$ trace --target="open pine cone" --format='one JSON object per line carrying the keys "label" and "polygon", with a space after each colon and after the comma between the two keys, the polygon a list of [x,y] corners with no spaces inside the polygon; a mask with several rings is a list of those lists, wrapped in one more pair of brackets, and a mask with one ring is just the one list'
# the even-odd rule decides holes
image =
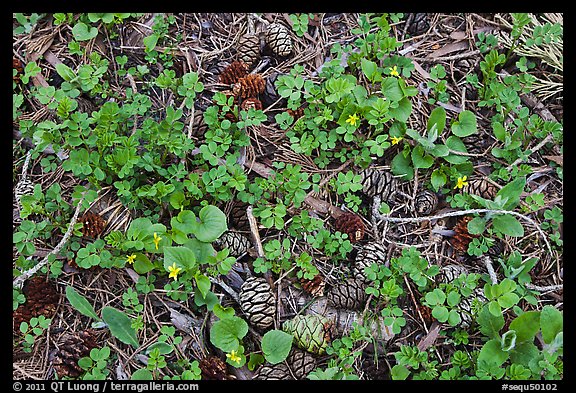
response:
{"label": "open pine cone", "polygon": [[380,264],[385,264],[387,257],[387,251],[384,245],[380,243],[375,242],[371,242],[364,245],[358,252],[356,256],[354,265],[352,269],[353,274],[355,278],[366,281],[367,279],[364,272],[365,268],[375,263]]}
{"label": "open pine cone", "polygon": [[238,42],[237,50],[237,54],[240,61],[244,62],[248,68],[252,67],[260,58],[260,40],[259,36],[252,34],[248,34],[241,36]]}
{"label": "open pine cone", "polygon": [[302,278],[300,281],[303,290],[315,297],[323,296],[324,292],[325,284],[323,277],[318,273],[313,279],[309,280]]}
{"label": "open pine cone", "polygon": [[227,367],[226,363],[219,358],[215,356],[208,356],[208,357],[201,359],[199,363],[199,367],[201,371],[201,375],[203,380],[225,380],[229,379],[228,376]]}
{"label": "open pine cone", "polygon": [[466,254],[468,249],[468,246],[472,239],[476,238],[480,235],[474,235],[470,234],[468,230],[467,225],[473,218],[472,216],[462,216],[457,222],[453,229],[455,233],[451,239],[450,243],[455,250],[461,253]]}
{"label": "open pine cone", "polygon": [[438,205],[438,198],[437,194],[429,190],[423,190],[416,195],[414,202],[415,210],[419,216],[426,216],[435,211]]}
{"label": "open pine cone", "polygon": [[277,55],[281,57],[287,56],[291,53],[293,48],[289,30],[281,24],[273,23],[268,26],[265,37],[266,42],[272,51]]}
{"label": "open pine cone", "polygon": [[64,335],[62,341],[57,347],[57,351],[54,356],[53,365],[55,371],[59,379],[66,377],[74,379],[79,377],[84,371],[78,364],[78,360],[89,355],[91,350],[97,347],[95,332],[89,329],[85,331],[81,331],[77,333],[68,333]]}
{"label": "open pine cone", "polygon": [[240,108],[246,111],[247,111],[251,108],[256,109],[254,110],[259,110],[263,109],[263,107],[262,102],[258,99],[254,97],[249,97],[242,101],[241,105],[240,103]]}
{"label": "open pine cone", "polygon": [[390,172],[384,170],[372,168],[366,168],[360,172],[361,178],[362,190],[365,195],[369,197],[379,196],[382,202],[387,202],[394,192],[396,187],[396,180]]}
{"label": "open pine cone", "polygon": [[218,81],[223,84],[232,85],[238,82],[238,80],[244,77],[248,74],[248,66],[242,61],[234,61],[229,65],[220,73]]}
{"label": "open pine cone", "polygon": [[298,380],[302,380],[306,379],[307,375],[317,367],[317,363],[316,360],[309,352],[303,351],[297,348],[293,348],[290,353],[286,360],[294,376]]}
{"label": "open pine cone", "polygon": [[276,311],[276,299],[266,279],[258,277],[249,277],[242,285],[240,290],[239,299],[240,306],[242,310],[247,317],[249,322],[255,327],[263,330],[267,329],[273,325]]}
{"label": "open pine cone", "polygon": [[229,249],[229,255],[233,256],[237,258],[246,253],[252,245],[249,239],[241,233],[228,231],[224,233],[221,237],[213,243],[221,250],[227,248]]}
{"label": "open pine cone", "polygon": [[255,97],[264,92],[266,84],[265,80],[263,78],[260,74],[249,74],[244,77],[239,79],[233,86],[233,93],[237,98],[245,99],[251,97]]}
{"label": "open pine cone", "polygon": [[47,318],[52,318],[55,314],[60,297],[55,286],[51,281],[40,275],[36,275],[27,280],[23,287],[22,291],[26,298],[26,301],[13,311],[13,326],[15,331],[19,329],[21,322],[29,322],[31,318],[42,315]]}
{"label": "open pine cone", "polygon": [[350,242],[355,243],[360,241],[364,238],[365,232],[365,226],[360,216],[354,213],[350,212],[346,212],[339,216],[335,221],[334,226],[337,231],[347,234]]}
{"label": "open pine cone", "polygon": [[358,310],[364,307],[368,297],[365,291],[366,285],[365,281],[360,279],[349,279],[332,287],[327,296],[329,304],[330,304],[336,308],[341,308],[353,310]]}
{"label": "open pine cone", "polygon": [[498,190],[494,185],[487,180],[483,178],[477,178],[469,180],[467,185],[463,187],[462,191],[469,194],[479,196],[485,199],[492,200],[496,195]]}
{"label": "open pine cone", "polygon": [[94,238],[98,238],[103,232],[106,226],[106,222],[99,214],[93,213],[88,211],[82,215],[79,221],[83,224],[82,231],[84,237]]}

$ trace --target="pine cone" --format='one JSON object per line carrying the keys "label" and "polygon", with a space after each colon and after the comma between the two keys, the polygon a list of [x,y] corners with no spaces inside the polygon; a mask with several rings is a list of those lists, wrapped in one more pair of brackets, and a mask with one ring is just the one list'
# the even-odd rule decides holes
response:
{"label": "pine cone", "polygon": [[424,190],[416,195],[414,202],[415,209],[419,216],[426,216],[435,211],[438,205],[438,198],[437,194],[429,190]]}
{"label": "pine cone", "polygon": [[266,364],[260,367],[253,377],[254,380],[293,380],[294,378],[291,373],[287,365],[283,363],[273,364]]}
{"label": "pine cone", "polygon": [[451,239],[451,244],[454,249],[461,253],[467,253],[469,243],[475,238],[479,237],[479,235],[474,235],[470,234],[468,230],[467,225],[473,218],[472,216],[464,216],[460,219],[459,219],[453,229],[455,233]]}
{"label": "pine cone", "polygon": [[[472,296],[462,297],[460,301],[456,307],[461,319],[459,326],[465,328],[469,326],[474,316],[472,308],[472,303],[476,297],[481,303],[485,303],[487,299],[484,294],[483,287],[479,286],[474,289]],[[462,274],[469,274],[469,271],[465,267],[458,265],[446,265],[441,268],[438,276],[442,283],[449,283],[458,278]]]}
{"label": "pine cone", "polygon": [[262,100],[263,104],[267,107],[278,101],[281,107],[286,104],[286,99],[280,96],[276,88],[275,83],[278,77],[284,74],[278,73],[273,73],[266,78],[265,90],[262,95]]}
{"label": "pine cone", "polygon": [[218,239],[213,243],[221,250],[227,248],[229,249],[229,255],[233,256],[237,258],[246,253],[248,249],[252,247],[250,240],[245,236],[237,232],[233,232],[227,231]]}
{"label": "pine cone", "polygon": [[106,221],[98,214],[89,211],[82,215],[82,217],[78,220],[83,224],[82,231],[84,237],[97,238],[102,234],[106,225]]}
{"label": "pine cone", "polygon": [[430,26],[430,22],[429,22],[427,13],[415,13],[413,18],[407,30],[411,36],[417,36],[423,34],[427,31]]}
{"label": "pine cone", "polygon": [[[491,145],[487,137],[481,133],[476,133],[461,139],[465,146],[468,153],[475,154],[485,154]],[[475,68],[474,64],[471,64],[465,69],[469,75],[471,69]],[[459,67],[464,67],[464,64],[460,64]]]}
{"label": "pine cone", "polygon": [[485,199],[492,200],[496,195],[498,191],[496,187],[487,180],[483,178],[479,178],[475,179],[469,180],[467,185],[463,187],[462,191],[469,194],[479,196]]}
{"label": "pine cone", "polygon": [[246,34],[240,38],[238,43],[237,50],[239,60],[245,63],[249,69],[251,67],[260,59],[260,40],[259,36],[251,34]]}
{"label": "pine cone", "polygon": [[273,294],[271,288],[266,279],[258,277],[250,277],[242,285],[240,290],[239,299],[241,309],[247,317],[250,323],[256,327],[263,330],[272,326],[274,322],[274,318],[276,311],[276,299]]}
{"label": "pine cone", "polygon": [[494,244],[490,247],[486,253],[489,256],[495,260],[499,257],[504,253],[505,245],[505,243],[500,239],[495,239],[495,240]]}
{"label": "pine cone", "polygon": [[357,214],[350,212],[346,212],[338,217],[335,221],[334,226],[337,231],[347,234],[350,242],[355,243],[363,239],[365,234],[365,226],[361,218]]}
{"label": "pine cone", "polygon": [[232,85],[238,82],[242,78],[248,75],[248,66],[244,62],[240,61],[234,61],[221,72],[219,76],[219,82],[228,85]]}
{"label": "pine cone", "polygon": [[438,277],[440,281],[444,283],[448,283],[459,277],[462,274],[469,274],[468,270],[463,266],[450,264],[450,265],[443,266],[440,270]]}
{"label": "pine cone", "polygon": [[132,220],[132,215],[129,209],[125,207],[119,198],[115,189],[111,186],[106,186],[98,191],[98,198],[92,203],[87,211],[100,216],[106,223],[99,237],[103,237],[112,231],[117,230],[123,232],[127,230]]}
{"label": "pine cone", "polygon": [[259,74],[251,74],[239,79],[234,85],[232,90],[234,95],[239,98],[244,99],[251,97],[255,97],[261,93],[263,93],[265,89],[266,83],[262,76]]}
{"label": "pine cone", "polygon": [[317,363],[315,358],[308,352],[293,348],[286,360],[296,379],[299,380],[304,380],[312,370],[313,371],[317,367]]}
{"label": "pine cone", "polygon": [[366,277],[364,271],[365,268],[375,263],[380,264],[385,264],[387,257],[387,251],[384,245],[380,243],[374,242],[365,244],[363,248],[359,250],[356,256],[354,265],[352,271],[355,278],[366,281]]}
{"label": "pine cone", "polygon": [[262,110],[263,108],[262,102],[258,99],[254,97],[250,97],[244,100],[243,100],[240,106],[240,108],[246,111],[247,111],[251,108],[255,109],[256,110]]}
{"label": "pine cone", "polygon": [[277,23],[274,23],[269,25],[265,36],[266,42],[272,51],[278,56],[283,57],[289,55],[292,51],[292,41],[288,29],[282,25]]}
{"label": "pine cone", "polygon": [[24,68],[21,61],[18,58],[14,57],[13,58],[13,70],[14,68],[17,72],[17,74],[13,76],[13,80],[17,82],[19,82],[22,74],[23,74],[24,70]]}
{"label": "pine cone", "polygon": [[201,371],[201,376],[203,380],[226,380],[230,378],[228,378],[227,367],[226,363],[219,358],[215,356],[208,356],[208,357],[201,359],[199,363],[199,367]]}
{"label": "pine cone", "polygon": [[238,201],[233,203],[230,210],[229,216],[230,226],[238,230],[249,230],[249,224],[247,214],[247,210],[248,204],[243,202]]}
{"label": "pine cone", "polygon": [[325,282],[323,278],[319,273],[313,279],[309,280],[302,278],[300,281],[303,290],[315,297],[320,297],[324,295]]}
{"label": "pine cone", "polygon": [[282,328],[286,332],[293,335],[295,344],[300,348],[309,352],[321,355],[325,353],[325,350],[331,341],[334,333],[334,327],[331,321],[326,317],[319,315],[297,315],[293,318],[284,322]]}
{"label": "pine cone", "polygon": [[365,291],[366,285],[364,280],[358,279],[349,279],[334,286],[327,294],[328,302],[336,308],[341,308],[353,310],[358,310],[364,307],[368,297]]}
{"label": "pine cone", "polygon": [[32,195],[34,191],[34,183],[33,183],[27,178],[22,178],[16,185],[14,191],[15,197],[17,204],[18,208],[21,209],[21,197],[24,195]]}
{"label": "pine cone", "polygon": [[370,197],[379,196],[382,202],[387,202],[392,194],[393,194],[396,187],[396,180],[391,173],[386,171],[372,168],[366,168],[360,172],[362,186],[362,190],[366,196]]}
{"label": "pine cone", "polygon": [[296,120],[300,118],[304,115],[304,108],[302,107],[300,107],[295,110],[289,109],[286,110],[286,112]]}
{"label": "pine cone", "polygon": [[53,360],[53,366],[58,377],[59,380],[68,377],[74,379],[79,377],[84,372],[78,364],[78,360],[89,355],[91,350],[97,347],[95,332],[89,329],[90,330],[81,331],[75,334],[65,334],[61,343],[58,345],[58,349]]}
{"label": "pine cone", "polygon": [[22,322],[29,322],[31,318],[42,315],[47,318],[52,318],[55,314],[60,297],[60,295],[52,281],[46,281],[45,277],[37,275],[26,281],[22,291],[26,298],[26,301],[13,311],[13,324],[14,330],[18,330]]}

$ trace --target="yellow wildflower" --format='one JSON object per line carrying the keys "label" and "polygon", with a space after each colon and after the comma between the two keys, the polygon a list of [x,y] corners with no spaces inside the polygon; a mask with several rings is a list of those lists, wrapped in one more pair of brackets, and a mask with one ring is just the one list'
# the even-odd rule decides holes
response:
{"label": "yellow wildflower", "polygon": [[391,68],[390,75],[397,77],[399,77],[399,73],[398,72],[397,67],[396,65]]}
{"label": "yellow wildflower", "polygon": [[392,146],[393,145],[395,145],[399,143],[403,138],[401,137],[393,137],[395,136],[391,137]]}
{"label": "yellow wildflower", "polygon": [[169,278],[174,278],[175,282],[179,273],[182,269],[176,266],[176,265],[175,261],[171,266],[168,267],[169,273]]}
{"label": "yellow wildflower", "polygon": [[455,187],[453,188],[457,189],[456,188],[460,189],[467,185],[468,185],[467,178],[467,176],[462,176],[464,177],[460,177],[457,179],[457,183]]}
{"label": "yellow wildflower", "polygon": [[130,264],[133,264],[136,258],[136,256],[137,255],[133,254],[128,256],[127,257],[126,261]]}
{"label": "yellow wildflower", "polygon": [[240,362],[241,358],[241,357],[237,355],[235,350],[232,350],[231,353],[227,354],[226,353],[226,357],[230,359],[233,362]]}
{"label": "yellow wildflower", "polygon": [[156,250],[158,250],[159,246],[159,244],[162,239],[160,236],[159,237],[155,231],[154,233],[154,239],[153,239],[155,246]]}
{"label": "yellow wildflower", "polygon": [[348,123],[352,125],[352,126],[356,126],[357,121],[358,123],[359,118],[355,112],[353,115],[349,115],[348,120],[347,118],[346,123]]}

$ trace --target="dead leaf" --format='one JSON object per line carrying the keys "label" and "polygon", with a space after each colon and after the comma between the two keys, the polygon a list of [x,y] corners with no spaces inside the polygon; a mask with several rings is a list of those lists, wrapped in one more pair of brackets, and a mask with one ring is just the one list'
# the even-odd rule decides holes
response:
{"label": "dead leaf", "polygon": [[428,334],[420,340],[420,341],[417,345],[417,346],[420,351],[424,351],[435,343],[439,335],[440,328],[440,324],[434,322],[431,327],[432,327]]}
{"label": "dead leaf", "polygon": [[563,156],[561,155],[545,155],[542,157],[550,160],[561,166],[563,166]]}
{"label": "dead leaf", "polygon": [[468,49],[469,48],[468,43],[467,41],[458,41],[456,42],[450,43],[438,49],[432,53],[427,56],[429,58],[437,58],[455,52],[462,50]]}

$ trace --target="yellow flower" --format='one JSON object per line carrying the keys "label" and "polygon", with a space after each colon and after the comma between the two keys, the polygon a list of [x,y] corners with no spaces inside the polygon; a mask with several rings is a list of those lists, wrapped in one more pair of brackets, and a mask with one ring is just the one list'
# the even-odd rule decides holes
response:
{"label": "yellow flower", "polygon": [[349,115],[348,120],[347,118],[346,123],[348,123],[352,125],[352,126],[356,126],[356,124],[359,119],[359,118],[355,112],[353,115]]}
{"label": "yellow flower", "polygon": [[176,266],[176,265],[175,261],[171,266],[168,267],[169,273],[169,278],[174,278],[175,282],[179,273],[182,269]]}
{"label": "yellow flower", "polygon": [[399,143],[403,138],[401,137],[391,137],[392,145],[395,145]]}
{"label": "yellow flower", "polygon": [[397,67],[396,65],[391,68],[390,75],[394,76],[399,77],[399,73],[398,72]]}
{"label": "yellow flower", "polygon": [[136,258],[136,255],[134,254],[127,256],[127,260],[126,260],[128,263],[133,264]]}
{"label": "yellow flower", "polygon": [[455,189],[458,188],[460,189],[467,185],[468,185],[467,178],[467,176],[462,176],[464,177],[460,177],[457,179],[457,183],[455,187],[454,187]]}
{"label": "yellow flower", "polygon": [[240,362],[241,358],[241,357],[237,355],[235,350],[232,350],[231,353],[227,354],[226,353],[226,357],[230,359],[233,362]]}
{"label": "yellow flower", "polygon": [[156,232],[154,234],[154,239],[153,239],[155,246],[156,250],[158,250],[160,241],[162,240],[162,238],[158,236]]}

